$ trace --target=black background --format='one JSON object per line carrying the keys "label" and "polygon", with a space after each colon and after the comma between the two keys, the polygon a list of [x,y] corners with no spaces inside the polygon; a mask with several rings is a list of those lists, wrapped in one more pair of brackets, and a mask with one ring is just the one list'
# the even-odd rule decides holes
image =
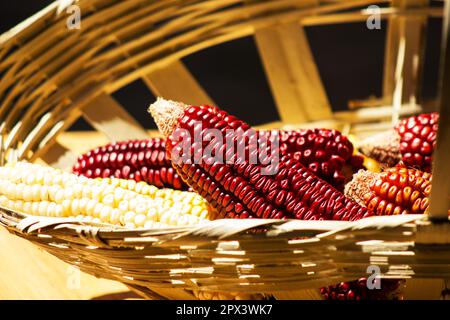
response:
{"label": "black background", "polygon": [[[383,22],[380,30],[368,30],[365,23],[356,23],[308,27],[306,30],[311,47],[330,101],[334,110],[346,110],[349,99],[365,99],[371,96],[381,96],[382,87],[383,65],[387,22]],[[218,105],[253,125],[278,120],[279,118],[256,48],[253,38],[247,37],[202,50],[182,59],[185,64]],[[426,59],[422,89],[423,99],[429,99],[435,97],[437,89],[439,52],[442,21],[433,17],[428,23],[426,49]],[[142,81],[137,81],[114,93],[113,96],[124,106],[147,128],[155,128],[153,124],[146,113],[146,106],[155,99]],[[52,2],[48,0],[16,0],[12,1],[0,0],[0,33],[9,29]],[[86,129],[90,127],[83,121],[78,121],[71,129]]]}

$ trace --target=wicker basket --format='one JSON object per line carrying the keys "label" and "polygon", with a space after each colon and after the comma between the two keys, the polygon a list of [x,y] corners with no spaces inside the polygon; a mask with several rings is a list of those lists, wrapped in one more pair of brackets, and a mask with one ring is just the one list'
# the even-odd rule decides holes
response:
{"label": "wicker basket", "polygon": [[[254,36],[282,121],[266,127],[328,126],[361,136],[388,128],[400,116],[421,111],[425,107],[416,104],[420,78],[425,27],[429,16],[442,16],[442,8],[429,7],[427,0],[383,1],[387,5],[377,11],[381,18],[389,20],[383,95],[381,100],[355,103],[359,108],[343,112],[332,112],[303,29],[307,25],[364,21],[375,12],[363,8],[380,1],[364,0],[339,1],[301,0],[254,1],[230,0],[145,1],[141,0],[82,0],[76,1],[57,1],[0,37],[0,106],[1,160],[27,159],[31,161],[43,161],[55,167],[68,168],[77,156],[56,139],[80,117],[87,119],[94,128],[113,140],[148,137],[148,133],[109,95],[140,77],[156,95],[193,104],[214,103],[179,60],[183,57],[207,47],[248,35]],[[378,264],[384,277],[450,279],[450,231],[447,223],[434,223],[435,219],[447,220],[450,168],[444,146],[449,146],[449,108],[441,108],[441,121],[434,166],[435,173],[429,216],[406,216],[369,218],[358,222],[249,220],[220,220],[196,227],[153,230],[129,230],[103,225],[83,224],[71,219],[34,217],[2,209],[0,213],[0,223],[10,231],[29,240],[61,259],[95,276],[121,281],[134,290],[149,298],[211,298],[210,292],[222,292],[221,299],[241,293],[240,297],[319,298],[318,287],[367,275],[367,265]],[[66,10],[82,13],[81,30],[69,30]],[[444,57],[444,83],[450,83],[450,58]],[[441,104],[448,106],[450,93],[443,91]]]}

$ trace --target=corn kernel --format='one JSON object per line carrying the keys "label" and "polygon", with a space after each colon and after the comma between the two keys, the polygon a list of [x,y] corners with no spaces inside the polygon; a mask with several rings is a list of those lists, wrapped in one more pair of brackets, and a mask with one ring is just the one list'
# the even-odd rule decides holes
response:
{"label": "corn kernel", "polygon": [[129,189],[128,188],[127,180],[120,180],[120,184],[119,184],[121,188],[125,189]]}
{"label": "corn kernel", "polygon": [[61,175],[55,175],[52,180],[52,184],[54,185],[58,185],[62,183],[62,179]]}
{"label": "corn kernel", "polygon": [[201,219],[207,219],[207,218],[209,214],[208,210],[204,209],[199,216]]}
{"label": "corn kernel", "polygon": [[75,197],[80,198],[82,197],[82,193],[83,189],[82,185],[78,183],[75,183],[73,187],[73,192],[75,196]]}
{"label": "corn kernel", "polygon": [[104,222],[110,222],[111,212],[112,211],[111,207],[107,206],[103,206],[100,213],[100,220]]}
{"label": "corn kernel", "polygon": [[115,224],[121,223],[120,222],[120,218],[121,214],[120,210],[116,209],[112,209],[111,213],[110,222],[110,223]]}
{"label": "corn kernel", "polygon": [[92,215],[94,211],[95,207],[97,203],[95,200],[91,199],[89,199],[86,205],[86,215]]}
{"label": "corn kernel", "polygon": [[48,186],[52,185],[53,179],[51,175],[44,175],[44,184]]}
{"label": "corn kernel", "polygon": [[45,215],[50,216],[59,217],[56,214],[56,209],[55,211],[56,203],[52,202],[49,202],[48,205],[47,210],[47,214]]}
{"label": "corn kernel", "polygon": [[200,215],[202,211],[201,207],[197,206],[196,206],[192,207],[192,209],[191,214],[196,216],[200,216]]}
{"label": "corn kernel", "polygon": [[148,228],[149,229],[153,228],[154,223],[153,221],[147,220],[144,225],[144,228]]}
{"label": "corn kernel", "polygon": [[56,204],[55,207],[55,216],[58,217],[64,217],[64,212],[63,208],[61,204]]}
{"label": "corn kernel", "polygon": [[134,223],[133,222],[129,222],[125,224],[125,227],[131,229],[135,229],[136,227]]}
{"label": "corn kernel", "polygon": [[63,209],[63,213],[65,217],[67,217],[71,215],[71,201],[68,199],[64,199],[61,204]]}
{"label": "corn kernel", "polygon": [[63,201],[63,200],[67,199],[66,194],[64,190],[65,189],[58,189],[54,195],[53,200],[57,203],[62,203]]}
{"label": "corn kernel", "polygon": [[144,214],[148,211],[148,207],[145,202],[141,202],[136,205],[135,211],[137,214],[141,214],[146,215]]}
{"label": "corn kernel", "polygon": [[89,199],[84,197],[79,200],[79,209],[81,214],[87,214],[86,209]]}
{"label": "corn kernel", "polygon": [[107,194],[103,197],[102,202],[103,203],[106,205],[113,206],[115,202],[114,197],[115,196],[111,193],[110,193],[108,194]]}
{"label": "corn kernel", "polygon": [[186,215],[182,215],[178,220],[178,225],[182,226],[187,225],[188,225],[189,221],[188,217]]}
{"label": "corn kernel", "polygon": [[134,223],[134,219],[136,215],[133,211],[129,211],[125,213],[124,218],[124,223],[126,224],[132,222]]}
{"label": "corn kernel", "polygon": [[123,212],[127,212],[129,210],[128,201],[124,200],[122,200],[119,204],[118,208]]}
{"label": "corn kernel", "polygon": [[104,206],[103,204],[98,202],[95,206],[93,212],[93,217],[97,218],[100,217],[101,210],[102,210]]}
{"label": "corn kernel", "polygon": [[32,202],[31,209],[31,214],[34,215],[39,215],[39,203],[37,202]]}
{"label": "corn kernel", "polygon": [[20,200],[18,200],[14,202],[14,210],[18,212],[20,212],[23,208],[24,202]]}
{"label": "corn kernel", "polygon": [[[26,212],[31,212],[31,203],[26,201],[23,201],[22,204],[22,206],[20,210],[17,211]],[[1,199],[0,201],[0,206],[1,204]]]}
{"label": "corn kernel", "polygon": [[134,190],[136,192],[140,194],[142,194],[142,190],[143,188],[146,184],[147,183],[139,182],[138,182],[135,187]]}
{"label": "corn kernel", "polygon": [[35,178],[34,174],[31,173],[26,177],[25,182],[26,184],[30,185],[34,184],[35,180]]}
{"label": "corn kernel", "polygon": [[48,208],[49,202],[45,201],[41,201],[43,202],[39,202],[38,211],[38,215],[43,216],[47,216],[48,214]]}
{"label": "corn kernel", "polygon": [[114,192],[114,196],[115,204],[118,205],[123,198],[124,196],[124,190],[121,188],[116,188]]}
{"label": "corn kernel", "polygon": [[101,223],[102,221],[98,218],[96,217],[92,219],[92,222],[95,223]]}
{"label": "corn kernel", "polygon": [[132,180],[127,180],[128,184],[127,183],[127,188],[130,190],[134,190],[136,186],[136,181]]}
{"label": "corn kernel", "polygon": [[149,208],[147,212],[147,220],[156,220],[158,216],[157,211],[155,208]]}
{"label": "corn kernel", "polygon": [[143,214],[137,214],[134,219],[134,221],[135,225],[139,227],[143,227],[146,220],[146,216]]}
{"label": "corn kernel", "polygon": [[81,213],[79,206],[79,200],[77,199],[73,199],[71,205],[71,209],[72,215],[77,215]]}
{"label": "corn kernel", "polygon": [[41,201],[47,201],[49,200],[48,187],[46,186],[41,186],[40,191],[40,197]]}

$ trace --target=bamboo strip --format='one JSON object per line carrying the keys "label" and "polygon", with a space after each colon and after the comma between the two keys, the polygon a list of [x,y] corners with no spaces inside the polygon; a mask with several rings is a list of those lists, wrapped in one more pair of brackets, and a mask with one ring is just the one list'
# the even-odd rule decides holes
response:
{"label": "bamboo strip", "polygon": [[[303,28],[296,23],[292,23],[287,25],[277,25],[269,28],[255,30],[255,36],[256,42],[277,106],[281,119],[285,122],[301,123],[310,120],[314,120],[331,118],[331,109],[317,69]],[[314,5],[316,1],[304,2],[304,6]]]}
{"label": "bamboo strip", "polygon": [[445,14],[443,31],[441,61],[440,105],[440,110],[439,129],[437,135],[437,146],[434,152],[433,171],[434,175],[430,198],[429,214],[431,219],[442,220],[446,220],[449,212],[450,204],[450,163],[448,157],[448,148],[450,144],[450,92],[446,87],[450,82],[450,4],[447,2],[444,10]]}
{"label": "bamboo strip", "polygon": [[[424,52],[425,34],[427,18],[424,14],[423,16],[393,16],[389,18],[388,33],[386,43],[383,95],[387,103],[393,103],[400,108],[400,105],[406,103],[418,103],[419,91]],[[393,0],[393,6],[401,9],[427,7],[429,0],[411,0],[406,2],[402,0]]]}
{"label": "bamboo strip", "polygon": [[215,105],[215,104],[205,91],[191,74],[181,61],[177,61],[162,69],[157,70],[144,76],[143,80],[156,96],[160,96],[175,101],[183,101],[192,105],[202,105],[204,104]]}

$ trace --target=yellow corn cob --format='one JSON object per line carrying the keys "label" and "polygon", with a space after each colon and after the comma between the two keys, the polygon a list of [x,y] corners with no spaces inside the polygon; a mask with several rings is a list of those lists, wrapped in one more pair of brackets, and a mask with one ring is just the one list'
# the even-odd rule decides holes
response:
{"label": "yellow corn cob", "polygon": [[209,206],[204,199],[195,193],[168,189],[160,189],[142,182],[112,178],[104,179],[91,179],[66,172],[46,166],[24,162],[18,162],[0,168],[0,206],[13,210],[33,215],[57,217],[75,217],[81,221],[113,224],[133,228],[139,227],[152,228],[193,225],[209,219]]}

